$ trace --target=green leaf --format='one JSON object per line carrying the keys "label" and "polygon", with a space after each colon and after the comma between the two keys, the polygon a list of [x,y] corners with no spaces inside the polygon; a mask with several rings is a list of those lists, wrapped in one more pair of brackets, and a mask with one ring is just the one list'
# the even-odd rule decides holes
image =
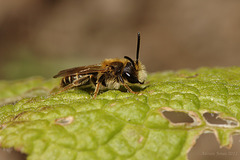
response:
{"label": "green leaf", "polygon": [[[13,147],[28,155],[28,160],[65,159],[73,160],[106,159],[129,159],[133,160],[152,159],[150,160],[158,159],[181,160],[187,159],[187,155],[197,138],[204,132],[213,132],[222,146],[231,146],[231,137],[233,133],[239,133],[240,107],[240,67],[233,67],[229,68],[201,68],[195,71],[183,70],[175,72],[171,71],[159,73],[150,74],[145,85],[131,86],[134,90],[140,90],[138,95],[126,92],[124,88],[117,90],[104,90],[100,92],[96,99],[92,99],[93,88],[77,88],[55,95],[49,93],[58,86],[59,80],[52,79],[48,80],[38,77],[29,78],[24,80],[10,81],[0,81],[0,145],[4,148],[8,148]],[[166,115],[166,111],[175,114],[181,112],[193,120],[189,122],[182,121],[176,122]]]}

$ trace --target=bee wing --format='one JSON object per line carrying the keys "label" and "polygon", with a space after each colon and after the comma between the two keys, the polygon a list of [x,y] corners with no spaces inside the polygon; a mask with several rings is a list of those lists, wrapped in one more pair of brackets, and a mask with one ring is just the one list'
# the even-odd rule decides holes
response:
{"label": "bee wing", "polygon": [[107,70],[103,68],[102,69],[101,65],[88,65],[90,66],[85,66],[72,68],[60,71],[58,74],[53,77],[53,78],[62,77],[68,76],[76,74],[82,75],[94,73],[100,72],[104,72]]}

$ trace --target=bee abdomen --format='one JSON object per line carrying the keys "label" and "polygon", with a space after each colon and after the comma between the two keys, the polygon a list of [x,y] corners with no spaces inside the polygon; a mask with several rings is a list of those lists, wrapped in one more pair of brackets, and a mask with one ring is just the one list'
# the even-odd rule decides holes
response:
{"label": "bee abdomen", "polygon": [[61,86],[63,87],[68,85],[72,83],[76,80],[78,79],[77,75],[70,75],[72,76],[67,76],[63,78],[62,77]]}

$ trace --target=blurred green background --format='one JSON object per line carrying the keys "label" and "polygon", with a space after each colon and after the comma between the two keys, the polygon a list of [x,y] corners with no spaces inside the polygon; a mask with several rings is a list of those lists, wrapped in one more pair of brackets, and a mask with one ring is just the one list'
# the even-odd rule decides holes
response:
{"label": "blurred green background", "polygon": [[240,64],[240,28],[240,1],[234,0],[214,0],[210,1],[204,0],[193,0],[171,1],[164,0],[156,1],[152,1],[134,0],[130,1],[124,0],[117,0],[113,1],[109,0],[98,1],[80,0],[82,1],[72,0],[68,1],[58,0],[13,0],[9,1],[0,1],[0,79],[17,79],[31,76],[38,75],[50,78],[60,70],[78,66],[98,63],[107,58],[122,57],[126,55],[135,58],[136,42],[136,36],[137,32],[141,32],[142,37],[140,55],[140,59],[146,65],[148,72],[186,68],[193,69],[202,66],[231,66]]}

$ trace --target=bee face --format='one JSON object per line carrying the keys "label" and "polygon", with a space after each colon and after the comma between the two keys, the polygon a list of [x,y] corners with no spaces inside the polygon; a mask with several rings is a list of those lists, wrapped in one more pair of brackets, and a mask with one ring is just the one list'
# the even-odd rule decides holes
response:
{"label": "bee face", "polygon": [[128,82],[133,83],[139,83],[137,75],[137,72],[135,68],[131,62],[127,62],[127,63],[123,70],[122,74],[123,78],[127,80]]}
{"label": "bee face", "polygon": [[132,62],[127,62],[126,66],[123,68],[122,77],[130,83],[138,83],[143,84],[147,77],[147,72],[146,74],[145,66],[141,64],[141,63],[140,61],[137,65],[135,61],[134,65]]}

